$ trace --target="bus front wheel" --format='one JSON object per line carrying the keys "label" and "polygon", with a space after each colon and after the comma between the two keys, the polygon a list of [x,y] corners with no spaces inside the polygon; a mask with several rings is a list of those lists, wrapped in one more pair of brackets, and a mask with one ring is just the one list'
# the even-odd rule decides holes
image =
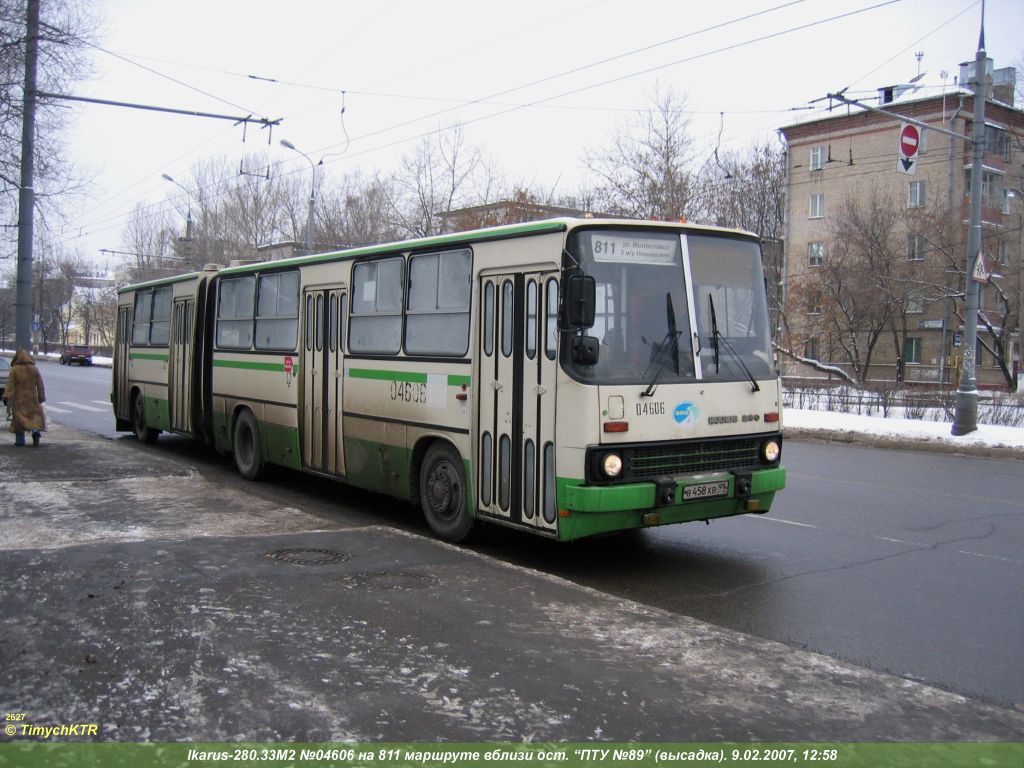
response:
{"label": "bus front wheel", "polygon": [[427,522],[436,536],[450,542],[461,542],[469,533],[475,521],[469,513],[463,464],[457,453],[449,445],[437,443],[429,448],[421,466],[419,481],[419,498]]}
{"label": "bus front wheel", "polygon": [[146,423],[144,401],[143,396],[139,392],[134,398],[132,410],[132,421],[133,431],[138,441],[142,443],[151,444],[155,442],[159,434],[159,430],[148,427]]}
{"label": "bus front wheel", "polygon": [[250,411],[244,410],[239,415],[235,424],[233,436],[233,451],[235,464],[241,476],[248,480],[255,480],[260,476],[263,463],[261,453],[258,428],[255,418]]}

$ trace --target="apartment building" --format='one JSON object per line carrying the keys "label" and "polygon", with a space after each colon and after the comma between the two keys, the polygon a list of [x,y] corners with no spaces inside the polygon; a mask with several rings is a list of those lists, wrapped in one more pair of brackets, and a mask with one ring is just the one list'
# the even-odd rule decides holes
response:
{"label": "apartment building", "polygon": [[[961,362],[972,152],[971,143],[927,128],[900,136],[907,124],[899,118],[841,104],[829,116],[780,128],[787,145],[787,211],[783,295],[784,313],[777,338],[788,353],[780,358],[783,373],[789,380],[851,380],[869,385],[901,381],[910,385],[956,387]],[[981,283],[977,357],[978,387],[1007,389],[1015,386],[1021,357],[1020,328],[1024,251],[1024,111],[1014,107],[1015,72],[1011,67],[993,72],[990,65],[985,134],[982,225],[985,282]],[[861,101],[934,127],[970,137],[973,131],[974,94],[970,89],[953,85],[932,89],[912,84],[882,88],[874,98]],[[959,83],[971,82],[974,62],[961,66]],[[900,154],[903,138],[912,142]]]}

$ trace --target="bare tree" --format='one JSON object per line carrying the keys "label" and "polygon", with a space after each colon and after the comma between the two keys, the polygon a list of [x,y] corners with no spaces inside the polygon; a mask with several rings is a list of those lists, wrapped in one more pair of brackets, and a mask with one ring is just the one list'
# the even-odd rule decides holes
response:
{"label": "bare tree", "polygon": [[426,237],[440,233],[446,217],[452,210],[480,202],[479,187],[475,186],[476,175],[483,165],[480,150],[468,145],[462,125],[425,136],[410,154],[403,157],[400,169],[389,186],[391,193],[390,206],[394,228],[405,236]]}
{"label": "bare tree", "polygon": [[708,165],[701,179],[705,198],[704,207],[710,220],[721,226],[743,229],[755,233],[765,240],[782,239],[785,210],[785,163],[783,150],[767,140],[762,144],[755,144],[743,151],[723,153],[714,167]]}
{"label": "bare tree", "polygon": [[[965,318],[965,295],[967,249],[966,232],[959,212],[944,207],[921,210],[908,218],[908,233],[921,239],[924,263],[916,274],[916,291],[925,304],[948,303],[952,315],[962,325]],[[986,284],[980,287],[980,300],[978,344],[988,352],[1010,389],[1016,386],[1011,368],[1011,339],[1019,323],[1020,289],[1019,281],[1010,273],[1004,274],[1003,265],[997,263],[995,256],[999,251],[998,234],[990,231],[984,234],[982,248],[988,267],[994,271]]]}
{"label": "bare tree", "polygon": [[[0,217],[12,223],[16,220],[20,172],[24,63],[26,43],[26,0],[0,0]],[[95,33],[96,23],[92,6],[82,0],[50,0],[41,4],[37,87],[39,91],[57,93],[68,91],[70,84],[86,76],[88,69],[86,49]],[[82,188],[81,172],[69,161],[63,142],[69,112],[53,99],[41,97],[37,100],[36,129],[35,197],[43,228],[51,217],[61,217],[62,206],[59,199]],[[16,228],[4,228],[0,237],[12,239],[16,238]]]}
{"label": "bare tree", "polygon": [[143,280],[166,274],[170,266],[169,262],[174,255],[173,242],[173,224],[169,212],[161,206],[143,202],[138,202],[132,212],[121,238],[125,251],[130,254],[127,258],[133,280]]}
{"label": "bare tree", "polygon": [[[844,200],[830,227],[830,236],[821,265],[792,281],[787,310],[789,343],[781,350],[791,357],[823,371],[836,373],[836,367],[830,363],[836,354],[842,362],[843,377],[858,386],[866,383],[879,341],[887,331],[892,335],[896,360],[901,357],[911,285],[901,224],[901,211],[888,194],[876,188],[863,196],[849,196]],[[814,339],[821,339],[827,337],[829,347],[816,356],[800,352]]]}
{"label": "bare tree", "polygon": [[685,100],[669,88],[663,90],[659,87],[655,92],[652,109],[641,112],[615,130],[609,147],[587,150],[584,160],[587,167],[598,177],[602,206],[611,211],[646,219],[677,220],[681,218],[694,218],[697,190],[692,169],[693,145]]}
{"label": "bare tree", "polygon": [[400,237],[391,224],[390,201],[395,195],[389,188],[392,182],[377,175],[365,178],[358,173],[344,175],[339,185],[325,189],[320,199],[318,227],[325,241],[339,247],[359,246],[391,241]]}

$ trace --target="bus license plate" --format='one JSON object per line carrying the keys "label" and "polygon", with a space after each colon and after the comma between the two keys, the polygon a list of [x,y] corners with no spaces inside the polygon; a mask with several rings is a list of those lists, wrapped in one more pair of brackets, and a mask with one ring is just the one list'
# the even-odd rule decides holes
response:
{"label": "bus license plate", "polygon": [[685,486],[683,490],[683,501],[699,500],[711,498],[727,496],[729,491],[729,482],[725,480]]}

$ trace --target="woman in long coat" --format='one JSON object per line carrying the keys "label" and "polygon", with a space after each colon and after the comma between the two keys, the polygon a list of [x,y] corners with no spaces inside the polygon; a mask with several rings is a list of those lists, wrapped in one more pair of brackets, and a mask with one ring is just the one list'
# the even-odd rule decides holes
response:
{"label": "woman in long coat", "polygon": [[4,396],[4,400],[10,403],[11,417],[9,431],[15,433],[15,445],[25,445],[25,431],[31,429],[33,444],[38,446],[41,438],[41,432],[46,429],[44,412],[41,404],[45,402],[45,391],[42,377],[31,356],[25,349],[20,349],[13,359]]}

